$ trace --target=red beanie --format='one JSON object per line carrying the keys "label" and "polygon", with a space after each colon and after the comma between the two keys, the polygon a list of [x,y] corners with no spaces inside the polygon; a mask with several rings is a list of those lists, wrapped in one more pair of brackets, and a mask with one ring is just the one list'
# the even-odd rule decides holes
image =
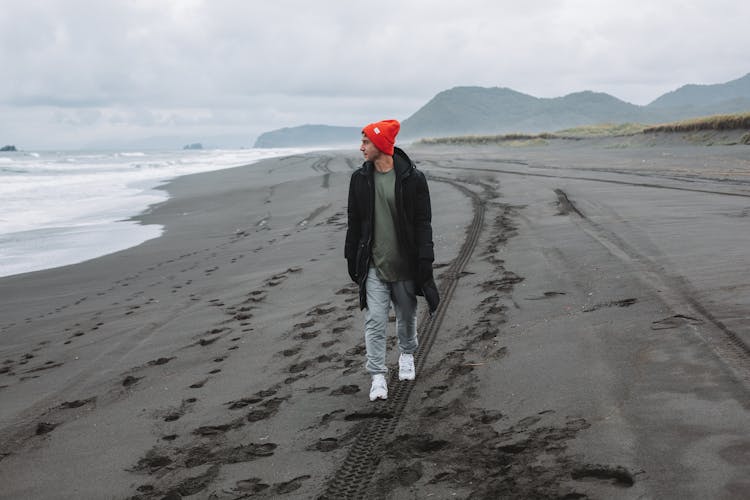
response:
{"label": "red beanie", "polygon": [[396,120],[384,120],[378,122],[372,123],[365,126],[362,131],[379,150],[388,155],[393,155],[395,139],[400,129],[400,123]]}

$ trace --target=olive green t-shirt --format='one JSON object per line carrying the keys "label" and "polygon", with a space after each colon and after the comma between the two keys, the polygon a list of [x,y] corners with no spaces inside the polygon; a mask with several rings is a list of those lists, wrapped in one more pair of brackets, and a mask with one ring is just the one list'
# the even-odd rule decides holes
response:
{"label": "olive green t-shirt", "polygon": [[396,179],[395,168],[383,174],[374,169],[375,200],[374,207],[374,238],[372,251],[373,261],[380,279],[386,282],[402,281],[410,279],[407,260],[399,251],[396,227],[397,216],[395,196],[395,183]]}

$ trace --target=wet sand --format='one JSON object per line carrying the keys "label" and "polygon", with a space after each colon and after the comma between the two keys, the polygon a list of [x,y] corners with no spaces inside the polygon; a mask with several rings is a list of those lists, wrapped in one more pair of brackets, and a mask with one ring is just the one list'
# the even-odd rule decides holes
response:
{"label": "wet sand", "polygon": [[[417,381],[391,383],[388,403],[369,403],[360,310],[342,258],[349,173],[361,163],[356,151],[325,152],[266,161],[251,166],[180,178],[167,185],[171,198],[138,219],[166,226],[165,235],[134,248],[77,265],[0,279],[0,498],[342,498],[348,496],[399,498],[744,498],[750,490],[750,230],[750,148],[743,146],[692,146],[669,140],[659,145],[625,145],[605,140],[554,143],[545,147],[407,147],[429,177],[433,202],[437,276],[444,300],[435,317],[421,321]],[[388,363],[395,368],[397,355],[391,334]]]}

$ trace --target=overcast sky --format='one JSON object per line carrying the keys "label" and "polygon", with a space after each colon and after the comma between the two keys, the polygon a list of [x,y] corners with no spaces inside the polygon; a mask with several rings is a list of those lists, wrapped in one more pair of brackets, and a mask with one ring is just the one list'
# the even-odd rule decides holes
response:
{"label": "overcast sky", "polygon": [[311,123],[357,126],[386,117],[406,119],[439,92],[455,86],[506,87],[538,97],[555,97],[582,90],[605,92],[635,104],[647,104],[660,95],[687,83],[722,83],[750,73],[750,2],[735,0],[568,0],[505,1],[479,0],[337,0],[299,1],[283,0],[2,0],[0,7],[0,144],[16,144],[20,149],[75,148],[100,143],[164,135],[186,137],[198,142],[214,135],[237,135],[240,146],[251,146],[259,133],[277,128]]}

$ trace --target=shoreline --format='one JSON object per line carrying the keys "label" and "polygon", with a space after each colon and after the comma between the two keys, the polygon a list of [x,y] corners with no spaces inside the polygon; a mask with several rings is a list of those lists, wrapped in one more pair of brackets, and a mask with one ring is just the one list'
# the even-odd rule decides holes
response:
{"label": "shoreline", "polygon": [[[348,176],[362,161],[352,153],[329,151],[261,161],[259,169],[237,168],[178,178],[167,185],[174,196],[138,219],[166,226],[163,236],[122,252],[74,265],[0,280],[0,336],[4,346],[0,364],[0,479],[8,487],[0,497],[160,498],[164,496],[234,498],[241,496],[308,498],[326,492],[368,428],[385,423],[393,429],[372,443],[376,462],[367,469],[373,493],[384,497],[549,496],[576,495],[595,498],[732,496],[746,489],[750,389],[745,358],[730,358],[716,320],[746,343],[749,330],[740,318],[750,309],[743,225],[750,194],[743,177],[750,167],[725,147],[701,152],[671,147],[614,151],[577,147],[515,149],[484,147],[407,148],[430,179],[436,252],[436,279],[447,293],[439,325],[427,334],[414,384],[392,382],[394,391],[406,391],[403,409],[383,420],[387,403],[369,403],[356,290],[348,281],[342,256]],[[392,366],[398,356],[391,341],[387,360]],[[84,471],[97,481],[75,483]],[[721,181],[708,169],[732,174]],[[476,241],[470,252],[461,250],[469,240]],[[452,267],[464,255],[465,267]]]}
{"label": "shoreline", "polygon": [[[157,236],[161,228],[137,227],[133,222],[139,214],[164,201],[168,194],[160,186],[180,176],[252,165],[263,158],[296,154],[307,151],[304,147],[284,150],[254,151],[241,150],[152,152],[86,151],[24,155],[25,160],[9,161],[9,173],[1,178],[9,183],[6,211],[0,240],[3,250],[0,256],[0,277],[9,276],[69,265],[130,248]],[[35,192],[34,197],[26,200],[27,192]],[[34,227],[29,227],[28,217],[35,221]]]}

